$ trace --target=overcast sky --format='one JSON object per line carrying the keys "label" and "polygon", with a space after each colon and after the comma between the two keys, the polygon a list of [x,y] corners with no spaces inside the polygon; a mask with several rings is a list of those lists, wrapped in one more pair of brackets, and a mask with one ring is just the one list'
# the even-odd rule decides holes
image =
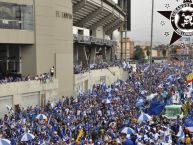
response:
{"label": "overcast sky", "polygon": [[[151,27],[151,6],[152,0],[131,0],[131,32],[128,33],[128,35],[131,39],[139,41],[150,41]],[[179,2],[178,2],[175,0],[154,0],[154,25],[153,34],[154,42],[159,42],[168,44],[172,35],[173,31],[170,21],[158,13],[157,11],[165,11],[163,10],[173,11],[178,5],[182,4],[182,1],[184,0],[179,0]],[[170,35],[167,38],[164,34],[165,32],[169,32]],[[163,26],[162,27],[160,23],[161,21],[165,21],[165,25]],[[171,5],[170,6],[168,9],[164,6],[167,4]],[[118,35],[120,34],[116,33],[116,37],[118,37]],[[114,0],[115,2],[118,0]]]}

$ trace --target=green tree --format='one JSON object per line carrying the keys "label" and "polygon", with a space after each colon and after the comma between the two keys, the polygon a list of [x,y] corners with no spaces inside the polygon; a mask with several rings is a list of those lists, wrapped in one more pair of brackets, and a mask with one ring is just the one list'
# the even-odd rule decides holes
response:
{"label": "green tree", "polygon": [[150,47],[148,46],[145,47],[146,53],[147,57],[148,55],[148,61],[150,57],[150,55],[151,51],[150,53]]}
{"label": "green tree", "polygon": [[136,46],[135,48],[134,55],[134,59],[137,60],[143,60],[145,56],[144,57],[144,53],[141,47],[140,46]]}
{"label": "green tree", "polygon": [[173,46],[171,50],[173,52],[171,53],[175,55],[177,53],[177,49],[176,46]]}

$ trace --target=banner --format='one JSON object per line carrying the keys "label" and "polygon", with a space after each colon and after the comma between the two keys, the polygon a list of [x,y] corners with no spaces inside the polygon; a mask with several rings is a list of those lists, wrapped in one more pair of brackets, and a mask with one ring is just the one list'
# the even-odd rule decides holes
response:
{"label": "banner", "polygon": [[147,114],[152,115],[160,115],[164,108],[165,108],[165,104],[160,102],[152,102],[150,105],[149,109],[147,110]]}
{"label": "banner", "polygon": [[192,73],[186,76],[186,82],[188,83],[193,82],[193,73]]}
{"label": "banner", "polygon": [[185,125],[184,123],[185,127],[193,127],[193,117],[189,117],[185,119]]}
{"label": "banner", "polygon": [[189,117],[185,119],[185,123],[184,124],[186,128],[186,130],[187,128],[189,132],[193,132],[193,117]]}

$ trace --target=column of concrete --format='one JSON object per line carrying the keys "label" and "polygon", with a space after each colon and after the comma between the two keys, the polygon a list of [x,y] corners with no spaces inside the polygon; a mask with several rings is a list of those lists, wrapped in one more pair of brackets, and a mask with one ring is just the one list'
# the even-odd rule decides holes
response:
{"label": "column of concrete", "polygon": [[79,54],[78,49],[76,44],[75,43],[73,47],[74,51],[74,56],[73,54],[74,58],[74,63],[75,65],[78,64],[79,60]]}
{"label": "column of concrete", "polygon": [[101,47],[102,51],[102,59],[104,60],[108,59],[106,57],[106,47]]}
{"label": "column of concrete", "polygon": [[92,46],[94,47],[91,47],[90,63],[92,63],[90,64],[95,63],[96,57],[96,46]]}
{"label": "column of concrete", "polygon": [[74,79],[73,72],[73,37],[72,30],[73,20],[70,18],[64,18],[62,13],[68,13],[69,15],[73,15],[72,8],[72,0],[57,0],[55,1],[51,0],[47,0],[47,3],[43,0],[35,0],[34,8],[35,16],[35,50],[32,49],[32,54],[34,59],[30,61],[37,65],[32,65],[34,71],[35,69],[37,74],[39,74],[46,72],[49,72],[51,67],[55,65],[55,72],[56,76],[59,80],[59,96],[72,96],[73,94]]}
{"label": "column of concrete", "polygon": [[106,47],[106,57],[107,61],[110,61],[111,60],[112,48],[110,47]]}
{"label": "column of concrete", "polygon": [[86,63],[88,66],[88,58],[87,51],[86,51],[88,46],[84,45],[84,53],[85,55]]}
{"label": "column of concrete", "polygon": [[86,54],[85,49],[85,45],[80,45],[80,43],[78,47],[77,45],[78,57],[78,61],[79,59],[78,63],[81,64],[86,65],[87,63]]}
{"label": "column of concrete", "polygon": [[[96,63],[101,63],[102,62],[101,53],[100,55],[96,57]],[[97,46],[96,49],[96,51],[97,53],[102,51],[102,50],[101,46]]]}

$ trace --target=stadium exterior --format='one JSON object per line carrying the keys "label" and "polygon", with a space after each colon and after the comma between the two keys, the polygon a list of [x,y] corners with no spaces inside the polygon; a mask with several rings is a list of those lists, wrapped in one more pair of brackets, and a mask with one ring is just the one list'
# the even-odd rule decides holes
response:
{"label": "stadium exterior", "polygon": [[[24,105],[29,100],[22,98],[26,96],[35,96],[39,100],[34,104],[39,105],[41,104],[42,96],[46,97],[55,96],[72,96],[79,89],[87,90],[95,83],[100,81],[103,77],[109,76],[105,79],[109,84],[121,78],[123,71],[112,67],[113,74],[106,70],[100,75],[96,70],[85,76],[73,74],[73,70],[74,64],[85,63],[95,63],[96,59],[96,54],[101,50],[103,59],[111,61],[113,54],[113,50],[117,43],[111,39],[113,31],[119,28],[124,22],[125,14],[122,9],[110,0],[0,0],[0,66],[1,78],[6,74],[21,74],[25,76],[29,75],[33,76],[47,72],[54,66],[56,79],[48,84],[35,84],[38,82],[20,82],[12,84],[8,84],[0,85],[0,92],[5,92],[0,95],[0,106],[7,104],[11,106],[18,104]],[[89,32],[85,37],[83,29]],[[73,34],[73,29],[77,29],[77,32]],[[89,77],[93,78],[91,83]],[[22,103],[23,99],[26,101]]]}

